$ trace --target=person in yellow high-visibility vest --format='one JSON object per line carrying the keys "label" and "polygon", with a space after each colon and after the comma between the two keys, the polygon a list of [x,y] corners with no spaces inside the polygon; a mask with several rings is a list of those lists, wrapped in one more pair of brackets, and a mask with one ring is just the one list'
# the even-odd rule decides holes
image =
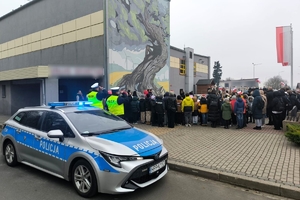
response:
{"label": "person in yellow high-visibility vest", "polygon": [[93,102],[92,106],[97,107],[103,109],[105,104],[103,102],[108,95],[108,93],[106,89],[101,86],[100,87],[98,83],[96,83],[91,86],[91,90],[92,89],[87,95],[87,97],[88,101]]}
{"label": "person in yellow high-visibility vest", "polygon": [[122,92],[120,96],[119,93],[119,87],[113,87],[115,88],[111,88],[112,94],[106,100],[106,104],[109,112],[117,116],[118,116],[123,119],[125,118],[125,115],[124,104],[128,102],[128,97],[126,92]]}

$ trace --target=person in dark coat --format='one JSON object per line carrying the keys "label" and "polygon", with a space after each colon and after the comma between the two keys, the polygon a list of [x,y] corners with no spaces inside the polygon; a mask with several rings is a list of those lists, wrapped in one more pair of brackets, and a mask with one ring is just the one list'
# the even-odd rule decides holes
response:
{"label": "person in dark coat", "polygon": [[125,116],[124,116],[126,121],[130,123],[132,123],[133,120],[132,115],[131,107],[132,95],[130,90],[128,90],[127,93],[128,97],[126,98],[129,100],[125,103],[124,104]]}
{"label": "person in dark coat", "polygon": [[139,103],[140,115],[140,119],[142,124],[145,124],[146,122],[146,104],[145,95],[142,94],[140,97],[141,98]]}
{"label": "person in dark coat", "polygon": [[[167,109],[165,105],[165,110],[164,121],[164,125],[166,125],[167,127],[168,123]],[[171,93],[167,92],[164,94],[163,101],[166,106],[167,103],[166,102],[168,99],[170,95],[170,94]]]}
{"label": "person in dark coat", "polygon": [[165,107],[162,96],[157,96],[156,99],[155,112],[156,110],[157,119],[158,127],[164,127],[164,117]]}
{"label": "person in dark coat", "polygon": [[168,128],[174,128],[175,124],[175,117],[177,108],[177,104],[176,97],[174,94],[169,94],[169,96],[165,102],[165,110],[167,110],[167,116],[168,124]]}
{"label": "person in dark coat", "polygon": [[146,119],[145,123],[148,125],[152,124],[151,123],[151,97],[149,93],[146,94],[145,103],[146,115]]}
{"label": "person in dark coat", "polygon": [[273,99],[270,106],[271,106],[272,110],[273,117],[274,123],[274,129],[277,130],[281,130],[280,127],[282,127],[282,122],[284,118],[283,117],[283,113],[285,109],[285,105],[283,101],[283,93],[282,93],[279,91],[275,91],[273,94]]}
{"label": "person in dark coat", "polygon": [[220,109],[221,107],[219,98],[216,94],[216,90],[214,88],[209,94],[207,97],[208,113],[208,119],[211,123],[211,127],[216,128],[217,124],[220,119]]}
{"label": "person in dark coat", "polygon": [[253,91],[253,95],[252,95],[254,98],[252,106],[252,113],[253,117],[255,120],[256,127],[255,127],[252,129],[261,130],[263,114],[262,115],[262,111],[264,107],[264,103],[261,96],[260,97],[260,93],[258,89],[257,89]]}
{"label": "person in dark coat", "polygon": [[137,124],[137,122],[139,118],[139,110],[140,112],[139,104],[139,100],[137,96],[133,96],[131,102],[130,101],[131,108],[132,118],[132,122],[133,124]]}
{"label": "person in dark coat", "polygon": [[155,109],[156,103],[156,98],[153,94],[151,97],[150,103],[151,109],[151,124],[152,126],[156,126],[157,124],[157,117]]}
{"label": "person in dark coat", "polygon": [[271,103],[274,97],[273,96],[273,92],[272,88],[268,88],[267,93],[266,91],[267,103],[267,116],[269,120],[268,124],[265,125],[273,125],[273,117],[272,112]]}
{"label": "person in dark coat", "polygon": [[286,93],[284,88],[282,88],[278,91],[281,93],[282,99],[285,105],[285,109],[282,114],[283,115],[282,117],[283,121],[286,117],[287,113],[290,103],[290,101],[287,93]]}
{"label": "person in dark coat", "polygon": [[295,92],[290,90],[291,91],[288,91],[290,103],[289,111],[293,109],[294,107],[295,105],[299,111],[300,107],[300,101],[298,100]]}
{"label": "person in dark coat", "polygon": [[234,114],[236,115],[237,121],[237,129],[242,129],[244,126],[244,120],[243,115],[245,107],[245,104],[243,100],[240,95],[237,95],[237,99],[234,106]]}

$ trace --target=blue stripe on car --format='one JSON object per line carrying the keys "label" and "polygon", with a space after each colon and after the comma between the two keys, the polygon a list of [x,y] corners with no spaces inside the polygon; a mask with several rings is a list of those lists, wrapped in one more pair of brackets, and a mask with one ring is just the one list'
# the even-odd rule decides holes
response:
{"label": "blue stripe on car", "polygon": [[[20,136],[28,138],[24,141],[23,139],[21,142],[21,137],[15,137],[15,132],[17,128],[13,127],[7,125],[3,130],[2,133],[3,136],[10,135],[14,137],[17,143],[25,146],[40,152],[56,158],[57,159],[67,162],[71,155],[77,152],[84,152],[88,154],[92,157],[93,157],[95,161],[98,165],[99,169],[103,171],[108,171],[114,173],[120,173],[116,170],[106,162],[104,158],[100,156],[100,154],[96,154],[87,150],[78,147],[72,146],[52,140],[48,138],[41,138],[41,141],[37,143],[31,142],[33,143],[28,143],[30,142],[28,141],[33,141],[34,135],[34,134],[25,131],[21,131]],[[59,152],[55,151],[55,150],[57,146],[60,150]],[[32,140],[29,140],[29,138],[32,138]],[[47,147],[44,146],[47,145]]]}
{"label": "blue stripe on car", "polygon": [[162,150],[162,146],[161,145],[155,138],[148,134],[135,128],[131,128],[131,129],[122,130],[117,132],[99,135],[98,138],[100,138],[112,141],[118,143],[122,144],[131,149],[141,156],[149,156],[157,153]]}

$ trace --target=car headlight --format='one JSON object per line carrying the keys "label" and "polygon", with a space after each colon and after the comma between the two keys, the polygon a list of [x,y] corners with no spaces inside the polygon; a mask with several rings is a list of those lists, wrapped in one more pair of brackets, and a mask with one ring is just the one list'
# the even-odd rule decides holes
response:
{"label": "car headlight", "polygon": [[102,152],[99,153],[104,157],[106,161],[113,165],[113,166],[121,168],[121,162],[126,161],[130,161],[143,160],[143,157],[131,156],[121,156],[113,155]]}

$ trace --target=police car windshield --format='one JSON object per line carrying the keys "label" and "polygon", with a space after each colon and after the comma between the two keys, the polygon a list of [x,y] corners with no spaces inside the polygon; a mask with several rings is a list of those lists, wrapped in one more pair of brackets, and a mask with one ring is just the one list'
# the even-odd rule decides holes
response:
{"label": "police car windshield", "polygon": [[118,117],[113,115],[106,111],[102,110],[87,110],[83,111],[78,111],[69,113],[65,113],[70,120],[77,130],[77,131],[83,135],[92,135],[108,133],[113,131],[120,130],[128,129],[133,128],[127,122]]}

